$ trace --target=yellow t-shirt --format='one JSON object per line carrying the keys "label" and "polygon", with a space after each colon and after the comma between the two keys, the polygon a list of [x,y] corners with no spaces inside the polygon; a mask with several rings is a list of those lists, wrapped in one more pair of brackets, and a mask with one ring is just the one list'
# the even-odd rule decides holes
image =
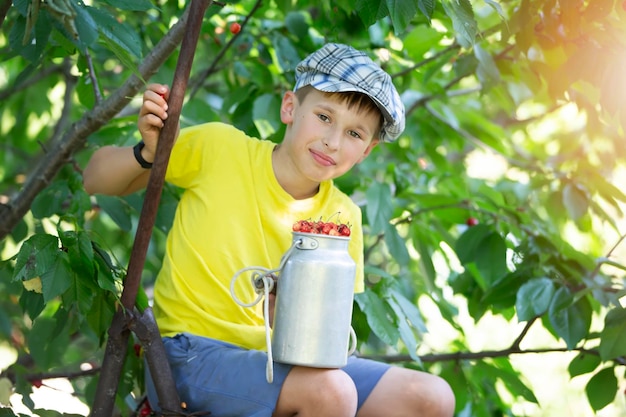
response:
{"label": "yellow t-shirt", "polygon": [[[167,241],[163,265],[155,284],[154,313],[162,335],[171,336],[184,332],[222,340],[245,348],[266,350],[262,302],[252,307],[242,307],[234,301],[230,291],[231,278],[242,268],[256,266],[271,269],[278,268],[282,256],[292,244],[292,224],[298,220],[305,219],[348,222],[351,226],[350,253],[357,265],[355,292],[363,291],[363,264],[361,210],[329,181],[323,182],[317,195],[306,200],[295,200],[278,183],[273,172],[271,155],[275,146],[272,142],[249,137],[232,126],[220,123],[207,123],[182,130],[172,151],[166,176],[167,181],[184,189]],[[242,274],[236,281],[235,294],[242,302],[252,302],[257,296],[251,283],[250,275]]]}

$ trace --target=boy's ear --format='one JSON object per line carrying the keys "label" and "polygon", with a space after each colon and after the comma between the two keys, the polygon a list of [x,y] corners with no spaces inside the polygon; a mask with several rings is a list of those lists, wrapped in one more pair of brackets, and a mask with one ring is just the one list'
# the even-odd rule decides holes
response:
{"label": "boy's ear", "polygon": [[281,120],[283,123],[288,124],[292,122],[295,109],[297,105],[297,98],[293,91],[287,91],[283,96],[280,112]]}
{"label": "boy's ear", "polygon": [[359,160],[358,163],[362,162],[371,152],[375,146],[379,143],[379,139],[374,137],[368,146],[365,150],[363,154]]}

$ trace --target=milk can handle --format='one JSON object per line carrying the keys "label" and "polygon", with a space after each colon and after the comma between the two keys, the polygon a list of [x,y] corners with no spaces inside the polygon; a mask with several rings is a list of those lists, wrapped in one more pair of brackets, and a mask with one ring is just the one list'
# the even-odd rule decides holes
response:
{"label": "milk can handle", "polygon": [[348,356],[350,356],[356,351],[357,345],[357,337],[355,332],[352,326],[350,326],[350,348],[348,352]]}

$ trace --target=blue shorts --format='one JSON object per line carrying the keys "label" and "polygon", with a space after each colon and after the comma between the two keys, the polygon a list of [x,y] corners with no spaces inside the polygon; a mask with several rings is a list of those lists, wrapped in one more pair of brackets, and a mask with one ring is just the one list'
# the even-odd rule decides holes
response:
{"label": "blue shorts", "polygon": [[[188,334],[180,334],[175,337],[163,339],[164,344],[181,401],[186,403],[188,412],[211,411],[211,417],[270,417],[274,411],[283,383],[293,365],[273,362],[273,383],[267,383],[266,376],[267,352],[244,349],[221,341]],[[358,395],[358,409],[362,406],[384,373],[389,369],[390,365],[366,359],[351,356],[343,370],[351,377],[355,384]],[[153,409],[159,410],[154,388],[148,375],[146,382],[149,400]]]}

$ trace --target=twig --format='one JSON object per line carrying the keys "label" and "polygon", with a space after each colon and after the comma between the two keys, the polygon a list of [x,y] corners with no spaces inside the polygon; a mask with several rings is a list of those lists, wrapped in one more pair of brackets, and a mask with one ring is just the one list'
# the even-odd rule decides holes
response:
{"label": "twig", "polygon": [[244,32],[245,27],[252,16],[262,5],[262,0],[257,0],[257,1],[242,23],[240,32],[231,37],[227,43],[222,48],[216,56],[209,67],[193,77],[193,79],[190,83],[190,97],[194,97],[202,86],[205,79],[215,71],[217,65],[239,36],[240,34]]}
{"label": "twig", "polygon": [[103,99],[99,86],[94,67],[91,55],[87,49],[85,55],[89,71],[89,77],[92,83],[92,86],[94,93],[96,103],[100,103]]}

